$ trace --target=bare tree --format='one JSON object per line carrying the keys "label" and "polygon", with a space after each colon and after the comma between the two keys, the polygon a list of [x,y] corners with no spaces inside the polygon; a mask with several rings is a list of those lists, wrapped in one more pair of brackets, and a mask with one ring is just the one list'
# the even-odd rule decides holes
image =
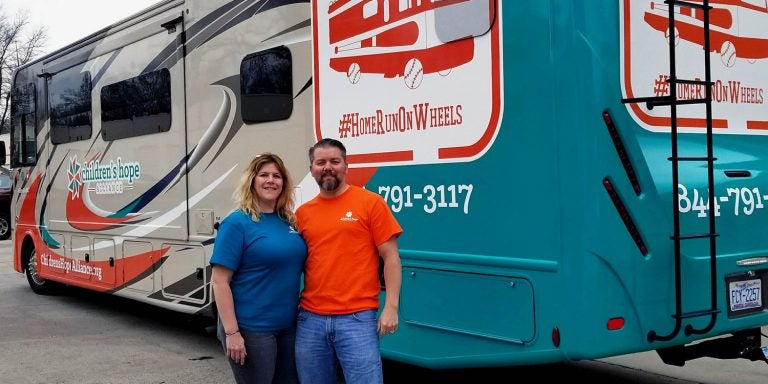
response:
{"label": "bare tree", "polygon": [[20,12],[12,19],[7,16],[4,10],[0,4],[0,133],[8,133],[10,125],[10,97],[12,89],[12,81],[11,77],[14,70],[29,62],[41,53],[47,37],[45,27],[38,27],[29,33],[25,33],[29,23],[28,13]]}

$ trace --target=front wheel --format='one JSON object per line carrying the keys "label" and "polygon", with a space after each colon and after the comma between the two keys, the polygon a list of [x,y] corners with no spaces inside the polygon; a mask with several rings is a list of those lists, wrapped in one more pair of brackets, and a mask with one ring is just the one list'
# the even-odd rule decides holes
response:
{"label": "front wheel", "polygon": [[31,288],[36,294],[47,295],[56,293],[60,286],[60,284],[45,279],[39,276],[38,262],[35,249],[32,248],[27,258],[25,273],[27,280]]}
{"label": "front wheel", "polygon": [[724,65],[729,68],[733,67],[736,61],[737,56],[736,51],[736,47],[732,42],[728,41],[724,41],[720,49],[721,60]]}
{"label": "front wheel", "polygon": [[424,76],[424,70],[421,61],[415,58],[411,58],[406,64],[403,73],[404,80],[407,87],[411,89],[414,89],[418,88],[422,81]]}
{"label": "front wheel", "polygon": [[[676,46],[679,44],[680,38],[679,30],[675,27],[673,31],[674,31],[674,45]],[[670,38],[669,29],[668,27],[665,31],[665,38],[667,43],[669,44]]]}
{"label": "front wheel", "polygon": [[357,63],[352,63],[349,67],[347,71],[347,75],[348,79],[351,84],[356,84],[359,82],[361,75],[361,69],[359,64]]}
{"label": "front wheel", "polygon": [[10,221],[10,217],[9,212],[0,212],[0,240],[6,240],[10,238],[11,230]]}

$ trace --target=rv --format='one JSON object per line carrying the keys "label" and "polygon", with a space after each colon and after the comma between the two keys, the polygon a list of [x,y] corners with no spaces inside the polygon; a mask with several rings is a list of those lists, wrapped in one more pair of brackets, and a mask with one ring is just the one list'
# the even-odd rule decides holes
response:
{"label": "rv", "polygon": [[[657,351],[664,363],[680,365],[696,357],[767,359],[761,327],[768,325],[768,235],[768,147],[765,46],[732,39],[738,48],[736,58],[756,59],[747,65],[710,65],[709,57],[718,60],[724,48],[704,49],[720,42],[725,9],[738,9],[738,30],[765,37],[768,26],[746,2],[712,1],[712,18],[698,16],[709,7],[709,1],[675,2],[663,12],[647,0],[338,0],[334,1],[166,0],[20,68],[13,78],[11,145],[14,270],[25,274],[33,291],[43,294],[67,285],[113,294],[181,312],[215,316],[209,264],[219,221],[233,209],[231,194],[242,171],[256,154],[273,151],[283,157],[298,186],[293,192],[299,204],[314,197],[319,189],[309,173],[307,150],[318,138],[339,138],[348,149],[349,182],[381,194],[405,230],[399,242],[403,271],[398,332],[380,341],[383,357],[434,369],[538,364]],[[664,30],[651,16],[679,25]],[[703,37],[690,38],[693,24]]]}
{"label": "rv", "polygon": [[45,293],[63,283],[118,295],[187,313],[206,313],[212,309],[209,260],[217,222],[233,209],[231,195],[238,177],[253,156],[261,152],[276,151],[285,154],[287,164],[298,176],[308,166],[303,152],[314,139],[311,130],[311,60],[309,9],[308,1],[245,1],[223,2],[166,0],[17,70],[14,78],[12,143],[11,148],[15,190],[13,207],[15,268],[26,273],[33,291]]}

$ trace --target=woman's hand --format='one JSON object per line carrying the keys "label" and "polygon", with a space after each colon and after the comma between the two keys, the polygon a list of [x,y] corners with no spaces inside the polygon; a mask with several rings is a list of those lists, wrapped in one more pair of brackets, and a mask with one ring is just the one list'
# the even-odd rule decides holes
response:
{"label": "woman's hand", "polygon": [[235,362],[241,365],[244,365],[246,356],[246,351],[244,345],[244,340],[239,331],[233,334],[226,337],[227,356]]}

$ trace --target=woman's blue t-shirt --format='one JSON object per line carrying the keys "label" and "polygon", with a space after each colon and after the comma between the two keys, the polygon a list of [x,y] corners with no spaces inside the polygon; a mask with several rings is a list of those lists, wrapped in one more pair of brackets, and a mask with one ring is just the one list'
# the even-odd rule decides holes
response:
{"label": "woman's blue t-shirt", "polygon": [[264,332],[289,328],[295,324],[299,299],[300,277],[307,254],[306,244],[295,229],[290,226],[275,213],[262,213],[258,222],[254,221],[240,209],[228,215],[220,224],[216,238],[210,263],[224,267],[234,272],[230,284],[233,296],[235,312],[239,329]]}

